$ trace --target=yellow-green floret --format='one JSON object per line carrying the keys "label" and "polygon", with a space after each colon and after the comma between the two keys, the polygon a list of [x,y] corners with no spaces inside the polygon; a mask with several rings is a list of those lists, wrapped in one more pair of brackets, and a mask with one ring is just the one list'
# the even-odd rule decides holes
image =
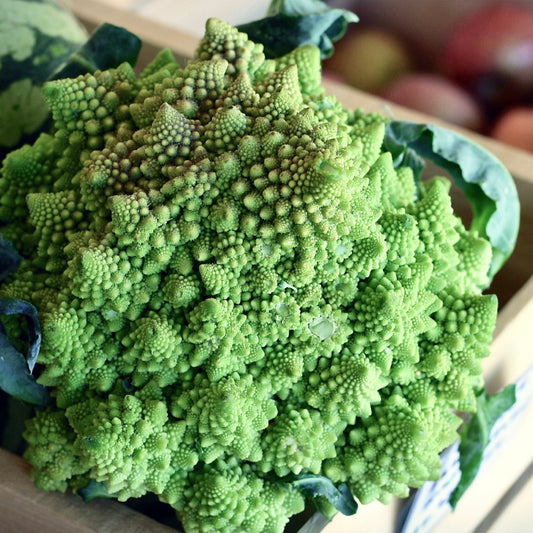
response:
{"label": "yellow-green floret", "polygon": [[278,60],[265,60],[261,47],[222,21],[210,19],[195,59],[182,68],[164,51],[138,78],[126,63],[116,69],[48,83],[44,91],[55,122],[54,130],[6,158],[0,179],[0,216],[3,234],[18,246],[25,259],[15,277],[1,287],[0,297],[27,299],[38,308],[44,337],[37,370],[38,381],[52,390],[52,403],[27,424],[28,459],[34,465],[33,476],[40,488],[63,490],[96,480],[122,500],[152,492],[175,508],[187,532],[281,532],[291,515],[303,511],[304,497],[290,482],[298,475],[323,475],[348,486],[359,501],[387,500],[440,475],[439,453],[457,438],[458,411],[472,411],[496,317],[497,299],[485,294],[491,257],[491,244],[465,228],[452,209],[448,181],[440,176],[417,184],[409,167],[394,168],[392,156],[382,148],[386,118],[347,109],[321,89],[319,51],[309,44]]}

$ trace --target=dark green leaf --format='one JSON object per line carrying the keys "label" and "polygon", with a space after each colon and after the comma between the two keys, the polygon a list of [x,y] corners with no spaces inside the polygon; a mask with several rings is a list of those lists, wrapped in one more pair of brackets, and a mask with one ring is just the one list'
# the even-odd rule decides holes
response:
{"label": "dark green leaf", "polygon": [[485,149],[466,137],[448,129],[433,125],[412,123],[407,121],[392,121],[387,125],[384,148],[392,153],[396,166],[410,164],[419,180],[423,166],[422,158],[429,159],[448,172],[456,185],[462,189],[472,208],[473,218],[471,229],[489,240],[492,246],[493,254],[489,278],[493,278],[503,265],[515,247],[520,221],[520,206],[515,184],[510,174],[498,159]]}
{"label": "dark green leaf", "polygon": [[459,452],[459,462],[461,474],[460,481],[450,497],[449,502],[453,509],[475,478],[480,468],[485,450],[490,441],[490,435],[492,428],[499,417],[509,409],[516,402],[515,385],[509,385],[497,394],[490,396],[483,390],[477,397],[477,411],[464,425],[460,433]]}
{"label": "dark green leaf", "polygon": [[127,377],[128,378],[124,378],[122,382],[124,389],[126,392],[131,393],[133,390],[134,392],[134,387],[132,383],[131,378]]}
{"label": "dark green leaf", "polygon": [[9,394],[26,402],[37,405],[45,405],[48,400],[48,394],[45,387],[38,384],[28,370],[24,356],[14,348],[3,331],[0,331],[0,388]]}
{"label": "dark green leaf", "polygon": [[358,17],[348,10],[331,8],[319,0],[273,0],[270,5],[265,18],[238,26],[239,30],[247,33],[250,39],[263,44],[266,57],[271,58],[280,57],[305,44],[313,44],[320,49],[322,58],[329,57],[333,52],[333,43],[343,36],[349,23],[358,21]]}
{"label": "dark green leaf", "polygon": [[342,484],[336,487],[331,480],[326,477],[318,475],[299,475],[290,483],[297,488],[305,497],[313,501],[316,505],[318,510],[327,516],[329,513],[322,505],[321,498],[325,498],[332,506],[344,515],[352,515],[357,512],[358,506],[346,484]]}
{"label": "dark green leaf", "polygon": [[58,71],[50,79],[73,78],[84,73],[113,68],[125,62],[135,65],[142,44],[139,37],[125,29],[105,22],[95,30],[85,44],[76,52],[70,56],[68,62]]}
{"label": "dark green leaf", "polygon": [[0,315],[23,315],[26,320],[28,349],[26,357],[11,343],[3,323],[0,320],[0,388],[9,394],[31,404],[42,405],[46,404],[48,400],[48,394],[46,388],[37,383],[32,373],[39,351],[41,339],[41,334],[37,311],[33,305],[25,301],[13,299],[0,299]]}
{"label": "dark green leaf", "polygon": [[[28,329],[28,352],[26,358],[26,362],[29,372],[31,373],[36,363],[40,347],[41,339],[41,333],[38,315],[36,308],[30,303],[26,301],[15,299],[0,299],[0,315],[22,315],[25,317]],[[1,326],[4,333],[3,326]]]}
{"label": "dark green leaf", "polygon": [[116,498],[116,494],[112,494],[108,492],[107,488],[104,482],[99,482],[91,479],[87,485],[76,491],[82,498],[85,502],[89,502],[94,499],[98,499],[105,498],[110,499]]}
{"label": "dark green leaf", "polygon": [[25,449],[27,444],[22,435],[23,435],[26,420],[34,415],[34,406],[20,400],[8,394],[4,391],[0,390],[0,447],[17,455],[22,455]]}
{"label": "dark green leaf", "polygon": [[22,259],[11,243],[4,238],[2,234],[0,234],[0,281],[4,280],[8,275],[16,271]]}

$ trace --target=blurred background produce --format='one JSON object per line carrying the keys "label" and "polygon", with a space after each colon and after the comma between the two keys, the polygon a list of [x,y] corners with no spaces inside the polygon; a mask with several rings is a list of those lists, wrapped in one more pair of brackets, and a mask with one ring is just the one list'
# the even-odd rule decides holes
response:
{"label": "blurred background produce", "polygon": [[533,151],[533,0],[409,0],[409,9],[401,0],[330,0],[329,5],[348,8],[356,12],[360,19],[336,46],[336,53],[324,63],[324,73],[361,90],[381,96],[391,101],[481,133],[526,150]]}

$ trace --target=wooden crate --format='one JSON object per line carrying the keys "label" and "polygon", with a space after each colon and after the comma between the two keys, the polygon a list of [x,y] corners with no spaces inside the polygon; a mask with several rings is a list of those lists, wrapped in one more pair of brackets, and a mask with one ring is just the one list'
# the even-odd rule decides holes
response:
{"label": "wooden crate", "polygon": [[[392,104],[380,99],[328,80],[325,87],[348,107],[391,114],[395,118],[444,125],[469,136],[487,148],[503,162],[515,178],[522,206],[521,225],[516,251],[494,281],[492,289],[499,297],[500,309],[491,355],[485,362],[485,373],[489,391],[494,392],[504,385],[516,381],[533,363],[533,352],[530,347],[529,329],[533,323],[533,242],[530,236],[533,231],[533,155],[450,125],[436,119]],[[56,532],[107,533],[127,531],[160,533],[175,531],[115,501],[94,501],[86,505],[75,495],[44,492],[34,487],[28,476],[29,466],[20,458],[0,449],[0,530],[5,533],[24,533],[37,530],[41,533]],[[434,532],[477,533],[491,528],[491,532],[514,531],[518,533],[529,531],[533,518],[533,511],[529,503],[533,498],[533,479],[531,466],[533,459],[533,406],[530,406],[518,431],[492,462],[489,469],[484,469],[453,513],[446,517]],[[74,11],[90,29],[105,21],[126,27],[140,36],[144,43],[140,58],[140,64],[146,64],[160,48],[168,47],[183,61],[192,56],[198,39],[194,35],[140,18],[133,13],[113,8],[96,0],[71,0]],[[376,503],[361,507],[355,517],[338,516],[324,529],[324,533],[342,533],[359,530],[394,533],[401,501],[386,506]],[[456,208],[460,213],[466,209],[465,203],[456,198]]]}

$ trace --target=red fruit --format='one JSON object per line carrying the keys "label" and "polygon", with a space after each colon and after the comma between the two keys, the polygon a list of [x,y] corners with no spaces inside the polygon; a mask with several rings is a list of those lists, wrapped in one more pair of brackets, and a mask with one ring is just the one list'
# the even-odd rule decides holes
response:
{"label": "red fruit", "polygon": [[533,152],[533,107],[517,107],[505,111],[497,120],[491,132],[491,136],[498,140],[507,144]]}
{"label": "red fruit", "polygon": [[419,73],[406,75],[395,82],[382,93],[383,97],[390,101],[444,120],[450,123],[474,130],[481,130],[484,121],[482,112],[479,105],[463,88],[439,75]]}
{"label": "red fruit", "polygon": [[530,94],[533,89],[533,7],[516,2],[496,2],[476,9],[458,23],[445,40],[442,61],[442,72],[461,84],[480,99],[491,113],[495,113],[507,106],[524,101]]}

